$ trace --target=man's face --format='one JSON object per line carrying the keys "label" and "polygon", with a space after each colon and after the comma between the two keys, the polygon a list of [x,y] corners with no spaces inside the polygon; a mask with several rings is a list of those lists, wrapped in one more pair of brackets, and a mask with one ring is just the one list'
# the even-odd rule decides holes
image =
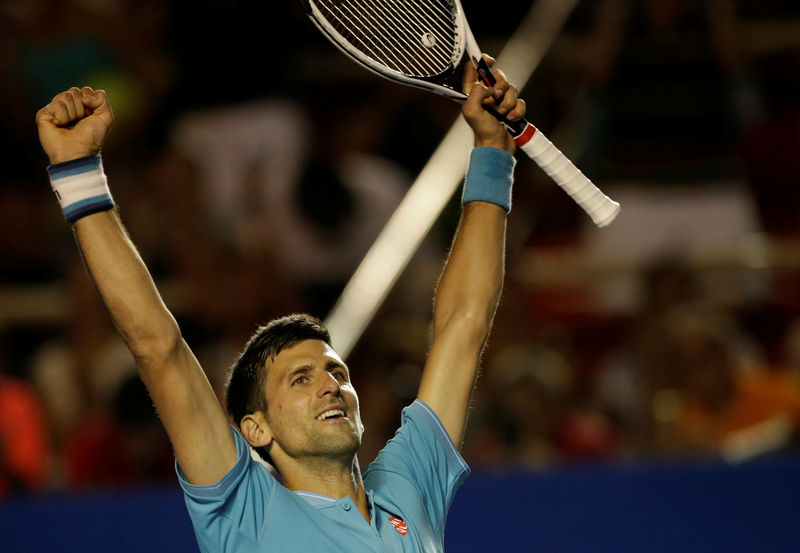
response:
{"label": "man's face", "polygon": [[273,438],[271,454],[276,461],[282,453],[296,459],[307,458],[329,458],[351,463],[360,445],[363,428],[360,417],[358,398],[350,380],[348,369],[337,353],[326,342],[311,339],[302,341],[281,351],[274,360],[267,362],[266,394],[268,407],[267,419]]}

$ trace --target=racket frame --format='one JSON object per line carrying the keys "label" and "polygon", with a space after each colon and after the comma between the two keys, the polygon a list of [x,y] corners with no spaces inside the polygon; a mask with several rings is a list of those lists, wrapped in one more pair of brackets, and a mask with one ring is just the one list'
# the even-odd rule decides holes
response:
{"label": "racket frame", "polygon": [[[566,192],[580,205],[598,227],[605,227],[614,220],[620,211],[619,204],[605,195],[561,152],[535,127],[528,120],[511,121],[491,107],[484,105],[485,109],[505,125],[518,146],[532,159]],[[410,76],[389,67],[385,64],[373,59],[354,46],[331,25],[312,0],[302,0],[309,17],[318,29],[343,53],[374,74],[400,84],[429,91],[463,104],[467,97],[464,93],[432,81],[436,76]],[[437,75],[443,75],[457,69],[466,54],[475,67],[481,80],[489,87],[495,86],[495,79],[472,33],[459,0],[449,0],[453,6],[456,43],[456,51],[450,66]]]}
{"label": "racket frame", "polygon": [[[379,76],[401,84],[429,91],[462,104],[466,102],[467,96],[461,92],[433,81],[437,75],[428,77],[423,76],[411,77],[393,69],[371,58],[355,47],[331,25],[312,0],[302,0],[308,15],[317,28],[343,53],[355,61],[364,68]],[[459,13],[454,17],[456,44],[456,54],[450,66],[438,74],[441,75],[457,69],[462,62],[464,56],[466,42],[470,40],[476,46],[475,41],[471,34],[461,11],[461,5],[457,2],[453,2]]]}

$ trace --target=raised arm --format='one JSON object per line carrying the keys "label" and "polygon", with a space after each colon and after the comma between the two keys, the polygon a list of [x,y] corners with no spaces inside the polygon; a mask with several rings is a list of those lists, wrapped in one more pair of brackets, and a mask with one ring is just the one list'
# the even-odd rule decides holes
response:
{"label": "raised arm", "polygon": [[493,90],[476,82],[476,73],[470,64],[465,79],[465,90],[470,96],[463,109],[463,114],[475,134],[475,148],[471,154],[463,198],[464,205],[451,249],[436,291],[434,307],[434,336],[423,373],[418,397],[435,411],[455,444],[461,445],[471,394],[478,371],[481,353],[489,333],[502,288],[504,275],[505,231],[507,210],[510,206],[510,188],[514,162],[515,143],[502,125],[481,107],[481,103],[491,103],[512,120],[524,117],[525,103],[517,98],[517,91],[500,72],[495,72],[497,83]]}
{"label": "raised arm", "polygon": [[40,141],[50,161],[51,181],[69,222],[73,222],[74,233],[86,266],[104,301],[120,334],[133,354],[141,376],[149,391],[171,440],[178,462],[191,483],[210,484],[219,480],[236,462],[236,451],[232,433],[225,414],[197,360],[184,341],[174,318],[164,304],[145,265],[126,232],[115,210],[106,185],[99,154],[102,143],[113,122],[113,113],[104,92],[84,87],[71,89],[58,95],[36,115]]}

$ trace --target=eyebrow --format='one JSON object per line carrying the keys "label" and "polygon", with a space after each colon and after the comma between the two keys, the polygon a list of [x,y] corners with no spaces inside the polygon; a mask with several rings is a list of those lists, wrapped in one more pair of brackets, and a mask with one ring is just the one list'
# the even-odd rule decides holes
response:
{"label": "eyebrow", "polygon": [[313,367],[309,364],[305,364],[292,369],[286,373],[285,380],[289,381],[293,379],[297,375],[301,373],[306,373],[311,372]]}
{"label": "eyebrow", "polygon": [[326,363],[326,370],[330,371],[331,370],[337,368],[339,368],[344,369],[349,375],[349,370],[347,366],[343,363],[333,360],[331,360]]}
{"label": "eyebrow", "polygon": [[[303,364],[288,371],[285,376],[285,380],[289,381],[299,374],[311,372],[314,367],[310,364]],[[336,369],[343,369],[349,378],[349,369],[346,365],[335,360],[329,360],[325,365],[325,370],[330,372]]]}

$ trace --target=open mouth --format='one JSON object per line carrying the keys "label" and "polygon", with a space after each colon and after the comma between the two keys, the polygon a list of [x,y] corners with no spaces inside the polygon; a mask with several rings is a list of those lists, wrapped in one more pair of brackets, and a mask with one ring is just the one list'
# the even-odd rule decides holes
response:
{"label": "open mouth", "polygon": [[345,419],[345,412],[341,409],[329,409],[316,417],[316,420],[321,421],[341,419]]}

